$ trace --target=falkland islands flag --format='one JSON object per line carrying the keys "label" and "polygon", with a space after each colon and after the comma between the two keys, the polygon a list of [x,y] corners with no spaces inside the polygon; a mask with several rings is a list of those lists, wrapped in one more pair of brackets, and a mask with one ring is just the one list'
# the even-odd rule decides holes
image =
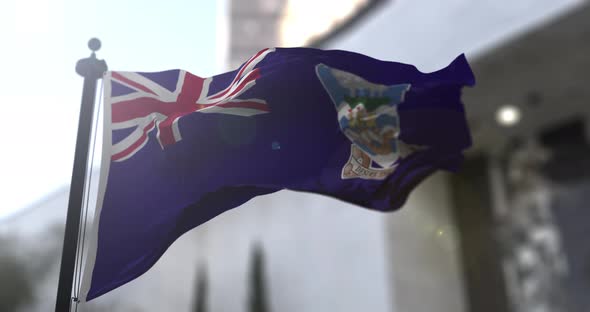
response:
{"label": "falkland islands flag", "polygon": [[343,51],[327,51],[305,48],[263,49],[234,71],[208,78],[202,78],[182,70],[149,73],[112,71],[105,74],[103,159],[96,212],[83,281],[84,300],[91,300],[136,278],[153,266],[171,244],[185,232],[230,209],[237,207],[251,198],[285,189],[322,194],[374,210],[391,212],[401,207],[414,187],[437,169],[456,170],[462,161],[462,151],[470,146],[471,141],[460,96],[462,87],[474,85],[474,77],[464,56],[460,56],[447,67],[432,73],[421,73],[414,66],[378,60],[359,54]]}

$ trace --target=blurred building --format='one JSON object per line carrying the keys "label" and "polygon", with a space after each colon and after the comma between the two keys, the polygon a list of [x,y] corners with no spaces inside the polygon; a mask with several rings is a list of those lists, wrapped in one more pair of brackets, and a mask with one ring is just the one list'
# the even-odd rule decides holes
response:
{"label": "blurred building", "polygon": [[[467,113],[474,132],[475,147],[471,150],[463,172],[459,175],[437,174],[417,188],[402,211],[386,216],[355,210],[351,206],[330,200],[291,193],[276,194],[254,207],[230,212],[210,223],[211,241],[224,248],[208,254],[207,261],[220,281],[226,257],[245,257],[249,245],[260,243],[269,259],[270,306],[276,310],[337,311],[578,311],[585,306],[579,295],[581,281],[568,282],[567,264],[580,256],[578,250],[568,254],[566,241],[580,244],[579,237],[563,237],[564,229],[572,225],[559,220],[566,210],[556,211],[558,194],[550,193],[556,187],[546,179],[540,151],[529,149],[526,143],[541,140],[551,128],[586,112],[583,103],[590,98],[580,85],[587,81],[588,50],[582,38],[589,32],[587,5],[582,1],[534,1],[481,3],[414,1],[344,1],[331,3],[326,7],[350,7],[349,13],[322,13],[312,4],[300,4],[309,11],[300,21],[295,17],[283,18],[279,39],[265,30],[278,24],[276,18],[268,25],[269,16],[252,17],[244,24],[240,18],[243,1],[233,7],[231,29],[251,29],[246,37],[242,31],[230,34],[232,43],[246,42],[252,54],[263,47],[294,42],[324,48],[352,50],[376,57],[416,64],[422,71],[434,71],[444,66],[460,53],[466,52],[474,65],[478,86],[466,92]],[[218,285],[219,298],[213,295],[211,304],[216,310],[232,304],[222,300],[234,278]],[[228,53],[234,67],[246,58],[232,44]],[[323,25],[322,20],[333,20],[327,31],[309,31],[306,24]],[[298,12],[292,1],[276,1],[278,7]],[[268,1],[250,1],[247,7],[250,11]],[[231,287],[238,294],[247,295],[242,283]],[[289,37],[288,27],[301,28],[299,36]],[[522,179],[507,177],[516,171],[526,172]],[[243,264],[237,273],[244,276],[249,267]],[[505,120],[511,117],[517,125],[509,126]],[[502,215],[502,205],[513,214]],[[588,265],[590,259],[572,261]],[[545,102],[548,108],[539,108],[539,102]],[[547,77],[562,77],[560,82]],[[321,294],[309,295],[319,288]]]}
{"label": "blurred building", "polygon": [[[239,208],[227,212],[179,238],[151,270],[134,281],[82,307],[80,311],[383,311],[394,312],[435,311],[439,312],[484,311],[585,311],[590,304],[590,246],[584,240],[589,234],[590,211],[585,207],[590,189],[590,170],[587,121],[590,93],[584,85],[589,80],[589,59],[590,6],[584,1],[523,0],[516,3],[505,0],[478,4],[462,1],[328,1],[256,0],[248,1],[226,0],[228,41],[224,54],[229,68],[234,68],[260,49],[268,46],[301,45],[357,51],[377,58],[416,64],[422,71],[438,70],[464,51],[470,59],[479,85],[465,92],[465,103],[475,143],[460,174],[437,173],[417,188],[401,211],[390,214],[372,212],[322,196],[285,191],[254,199]],[[68,190],[64,189],[0,225],[1,263],[27,263],[22,272],[32,283],[22,289],[21,311],[46,311],[54,302],[60,243]],[[42,236],[45,248],[37,247]]]}
{"label": "blurred building", "polygon": [[[485,201],[488,218],[492,220],[492,234],[502,255],[501,259],[503,278],[510,309],[514,311],[586,311],[590,305],[590,246],[583,237],[590,235],[587,185],[590,180],[588,126],[590,92],[585,85],[590,78],[590,45],[586,39],[590,31],[590,5],[586,1],[571,11],[563,13],[545,21],[534,30],[520,34],[479,56],[473,66],[479,87],[466,91],[466,98],[476,147],[469,165],[474,171],[466,172],[467,177],[477,175],[486,176],[489,184],[487,194],[472,196],[472,200]],[[485,287],[478,286],[486,260],[481,257],[468,262],[473,266],[482,264],[469,278],[470,289],[484,296]],[[466,249],[475,253],[480,247],[473,242]],[[468,228],[465,235],[478,236],[476,229]],[[460,214],[469,222],[467,210],[466,206]]]}
{"label": "blurred building", "polygon": [[266,0],[264,1],[228,1],[229,29],[229,43],[227,48],[229,51],[229,68],[233,69],[238,67],[263,47],[270,45],[275,46],[279,45],[282,13],[288,0]]}

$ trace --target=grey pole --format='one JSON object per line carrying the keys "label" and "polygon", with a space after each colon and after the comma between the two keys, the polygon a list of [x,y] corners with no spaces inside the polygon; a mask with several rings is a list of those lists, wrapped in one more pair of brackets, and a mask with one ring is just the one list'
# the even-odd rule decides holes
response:
{"label": "grey pole", "polygon": [[97,80],[101,78],[107,69],[106,61],[96,59],[95,51],[100,49],[101,44],[98,39],[94,38],[88,42],[88,47],[93,51],[90,57],[78,61],[76,65],[76,72],[84,78],[83,90],[79,120],[74,162],[70,189],[66,223],[60,270],[55,312],[69,312],[72,300],[72,290],[80,221],[81,210],[83,202],[84,185],[88,159],[88,154],[96,92]]}

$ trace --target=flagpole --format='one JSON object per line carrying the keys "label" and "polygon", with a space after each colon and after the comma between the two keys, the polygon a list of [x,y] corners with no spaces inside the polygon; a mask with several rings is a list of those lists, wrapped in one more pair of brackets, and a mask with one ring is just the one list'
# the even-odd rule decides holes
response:
{"label": "flagpole", "polygon": [[73,169],[70,187],[69,199],[60,270],[55,312],[69,312],[72,300],[72,290],[77,249],[81,210],[83,202],[84,183],[87,169],[88,155],[97,82],[107,69],[106,61],[96,59],[95,52],[100,49],[101,44],[98,39],[92,38],[88,43],[88,47],[92,52],[90,57],[78,61],[76,65],[76,72],[84,78],[83,89]]}

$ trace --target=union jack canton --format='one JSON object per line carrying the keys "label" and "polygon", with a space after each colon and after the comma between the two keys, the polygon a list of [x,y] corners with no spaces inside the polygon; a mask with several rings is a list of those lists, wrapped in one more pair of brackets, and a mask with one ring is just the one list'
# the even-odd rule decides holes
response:
{"label": "union jack canton", "polygon": [[131,157],[148,142],[150,131],[157,129],[156,138],[162,149],[183,139],[178,127],[178,120],[186,115],[198,111],[202,113],[217,113],[244,116],[250,116],[269,112],[267,104],[263,99],[243,99],[239,98],[242,94],[256,84],[256,79],[260,77],[260,69],[254,67],[268,54],[275,49],[264,49],[249,59],[236,73],[230,84],[222,90],[210,95],[210,86],[214,77],[202,78],[183,70],[171,71],[178,76],[175,87],[172,91],[152,79],[153,75],[147,73],[129,72],[109,72],[105,78],[133,90],[127,94],[109,97],[112,111],[112,129],[118,130],[132,128],[133,132],[119,142],[112,145],[112,161],[122,161]]}

